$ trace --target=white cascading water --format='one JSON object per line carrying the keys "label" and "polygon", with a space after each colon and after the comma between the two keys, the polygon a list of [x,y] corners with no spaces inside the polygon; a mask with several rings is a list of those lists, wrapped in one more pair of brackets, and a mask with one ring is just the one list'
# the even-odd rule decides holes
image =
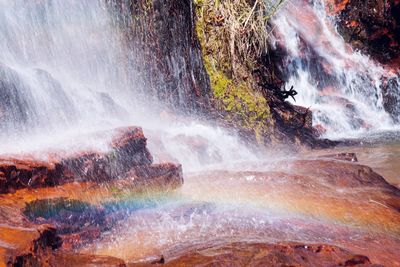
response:
{"label": "white cascading water", "polygon": [[[120,39],[121,35],[103,1],[51,0],[30,1],[18,0],[0,0],[0,97],[0,134],[2,151],[11,153],[37,149],[44,145],[60,145],[63,136],[124,125],[135,124],[151,129],[162,129],[174,135],[185,134],[198,136],[205,130],[203,137],[213,147],[209,153],[216,155],[216,149],[227,157],[238,154],[231,152],[244,149],[234,149],[237,142],[224,138],[225,132],[194,123],[181,127],[180,123],[162,122],[149,115],[143,104],[135,102],[140,91],[132,83],[132,76],[127,70],[127,52]],[[323,3],[316,1],[312,4],[300,5],[303,0],[295,0],[287,3],[274,20],[277,31],[275,42],[282,42],[289,52],[288,65],[290,76],[288,86],[294,85],[299,94],[296,98],[297,104],[312,108],[314,112],[314,124],[323,126],[326,130],[326,137],[338,138],[362,132],[369,128],[382,129],[394,127],[391,118],[383,109],[380,89],[380,78],[387,74],[385,70],[367,57],[351,50],[337,33],[326,15]],[[323,73],[316,77],[312,68],[316,62],[311,56],[310,49],[317,55],[329,77]],[[168,146],[179,156],[178,149]],[[202,165],[191,161],[190,166]],[[246,152],[244,158],[249,158],[251,154]],[[349,104],[354,111],[349,113]],[[189,159],[184,156],[183,163]],[[226,153],[220,151],[227,148]]]}
{"label": "white cascading water", "polygon": [[[90,0],[0,0],[0,154],[28,152],[55,147],[68,149],[76,143],[76,136],[81,136],[85,145],[102,145],[93,140],[85,138],[83,133],[126,125],[138,125],[144,127],[151,151],[163,146],[168,153],[182,164],[185,172],[203,170],[209,159],[223,163],[224,170],[202,173],[185,174],[185,184],[168,199],[154,200],[154,205],[136,211],[137,203],[122,195],[122,204],[128,205],[127,220],[122,220],[93,243],[83,246],[79,252],[120,257],[129,263],[145,259],[178,245],[190,247],[198,241],[203,242],[226,238],[230,241],[238,239],[247,240],[255,239],[265,242],[300,241],[316,244],[320,243],[335,244],[344,236],[342,243],[377,244],[375,248],[388,250],[373,237],[366,239],[357,220],[353,221],[356,229],[343,225],[351,219],[354,210],[350,195],[344,195],[343,201],[350,212],[337,219],[328,212],[331,205],[322,205],[331,192],[328,186],[314,188],[313,183],[285,177],[285,172],[290,172],[290,167],[280,161],[278,166],[272,166],[278,155],[264,159],[269,163],[256,162],[257,157],[239,143],[238,139],[219,129],[193,122],[183,123],[171,113],[160,117],[157,110],[155,117],[137,101],[137,91],[125,66],[126,52],[120,40],[120,34],[102,1]],[[296,28],[294,16],[285,18],[290,9],[284,9],[275,22],[282,21],[278,27],[294,55],[298,47],[296,36],[302,29]],[[229,163],[242,170],[268,168],[275,170],[271,175],[254,172],[230,172]],[[367,230],[376,225],[382,225],[382,214],[377,212],[373,218],[374,224],[365,226]],[[192,144],[204,147],[205,158],[194,153]],[[316,95],[307,99],[302,93],[302,103],[314,104]],[[378,112],[373,116],[382,116],[381,123],[389,120],[384,112]],[[306,77],[306,70],[298,68],[299,77]],[[330,199],[336,205],[340,199],[333,195]],[[339,126],[346,130],[345,122],[337,121]],[[236,164],[244,159],[253,163]],[[324,57],[335,59],[335,55],[328,54]],[[309,12],[314,15],[315,10],[310,7]],[[289,155],[283,151],[286,161]],[[314,87],[303,87],[310,90]]]}
{"label": "white cascading water", "polygon": [[3,110],[2,127],[3,138],[21,137],[19,133],[25,134],[29,132],[30,139],[35,133],[42,134],[49,131],[61,132],[80,125],[89,128],[105,120],[109,123],[114,121],[117,113],[121,113],[122,109],[119,105],[126,87],[121,58],[122,52],[118,40],[118,33],[112,25],[106,10],[99,1],[66,1],[62,0],[46,1],[11,1],[1,0],[0,5],[0,36],[0,78],[2,82],[2,97],[10,100],[1,102]]}
{"label": "white cascading water", "polygon": [[[204,153],[209,154],[217,162],[231,162],[242,158],[251,159],[256,157],[246,149],[242,147],[234,136],[228,136],[224,131],[194,122],[182,122],[170,115],[159,118],[160,110],[152,105],[152,110],[145,109],[146,104],[138,101],[139,88],[135,88],[132,74],[127,71],[128,54],[122,41],[119,27],[113,20],[114,15],[106,5],[106,1],[84,0],[41,0],[37,1],[15,0],[0,0],[0,153],[10,153],[33,152],[56,147],[70,150],[77,146],[97,147],[105,145],[97,140],[85,140],[84,133],[128,125],[142,126],[146,133],[158,133],[156,139],[161,139],[170,155],[184,165],[185,170],[199,169],[205,162],[196,155],[191,157],[189,144],[180,140],[201,139],[207,149]],[[149,141],[150,148],[152,144],[151,137]]]}
{"label": "white cascading water", "polygon": [[273,43],[281,45],[287,49],[288,54],[285,67],[289,77],[286,84],[287,89],[293,86],[298,93],[295,102],[291,100],[294,104],[312,108],[313,114],[313,122],[315,126],[320,126],[325,132],[324,137],[336,139],[360,136],[368,131],[393,129],[394,125],[391,117],[384,109],[382,101],[381,82],[382,77],[392,77],[397,78],[395,74],[385,69],[367,56],[352,50],[335,29],[333,19],[327,15],[323,0],[310,1],[302,0],[293,0],[286,3],[273,20],[275,27]]}

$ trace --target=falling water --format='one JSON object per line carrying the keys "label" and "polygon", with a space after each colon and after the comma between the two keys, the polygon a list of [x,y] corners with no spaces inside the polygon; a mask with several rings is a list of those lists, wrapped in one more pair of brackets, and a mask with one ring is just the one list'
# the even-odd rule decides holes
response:
{"label": "falling water", "polygon": [[[112,231],[103,234],[100,240],[81,250],[85,252],[117,256],[129,261],[137,261],[149,256],[160,255],[160,251],[175,245],[192,244],[195,240],[202,242],[220,238],[262,239],[269,242],[288,241],[339,243],[355,242],[361,246],[365,243],[363,230],[351,228],[363,224],[369,230],[383,224],[390,231],[396,232],[398,225],[378,213],[360,212],[365,206],[376,209],[371,203],[357,199],[360,207],[347,200],[354,198],[354,194],[343,192],[343,199],[335,197],[331,187],[314,187],[319,177],[303,182],[284,177],[291,165],[280,162],[276,167],[273,159],[264,158],[268,163],[254,161],[258,158],[225,131],[194,122],[182,122],[172,113],[157,119],[136,100],[138,92],[125,65],[127,54],[119,31],[103,1],[85,0],[0,0],[0,139],[1,153],[33,151],[51,146],[69,147],[65,136],[83,136],[83,142],[91,142],[82,133],[124,125],[144,126],[150,149],[154,151],[164,148],[173,159],[181,162],[186,173],[184,187],[167,199],[155,200],[156,204],[133,213],[128,203],[126,220],[120,221]],[[360,54],[345,51],[343,42],[325,23],[325,15],[319,6],[305,8],[306,13],[317,21],[324,39],[311,40],[312,36],[304,33],[306,25],[300,14],[290,15],[296,8],[288,8],[282,11],[275,21],[291,56],[292,80],[300,94],[299,104],[312,105],[317,110],[314,123],[322,123],[333,136],[341,131],[354,129],[349,118],[337,118],[329,111],[330,105],[321,102],[316,83],[306,65],[308,58],[301,58],[299,35],[305,35],[307,43],[312,43],[316,53],[330,64],[339,96],[352,101],[365,121],[378,120],[382,127],[392,125],[389,117],[382,109],[378,92],[371,90],[379,88],[379,76],[384,70]],[[223,163],[224,170],[231,169],[229,163],[242,171],[216,171],[187,174],[187,171],[197,171],[214,162]],[[368,236],[372,249],[384,249],[375,240],[375,232]],[[359,67],[367,73],[374,86],[362,78]],[[201,155],[194,153],[193,144],[201,148]],[[343,71],[346,62],[352,63],[347,70]],[[46,195],[57,188],[46,188]],[[254,162],[236,164],[244,159]],[[22,194],[38,194],[37,191],[29,191]],[[331,202],[337,204],[334,210],[330,209]],[[243,169],[256,169],[260,172],[248,171]],[[270,174],[261,171],[276,170]],[[350,226],[340,225],[350,221]],[[95,198],[87,194],[86,199]]]}
{"label": "falling water", "polygon": [[283,46],[287,51],[286,65],[283,67],[287,73],[287,88],[293,85],[298,94],[295,104],[310,107],[313,112],[313,124],[322,128],[325,132],[325,136],[333,139],[354,136],[362,134],[369,130],[387,130],[394,127],[393,121],[389,114],[384,110],[382,95],[382,81],[384,77],[398,79],[395,75],[371,59],[367,56],[353,50],[344,41],[335,28],[333,19],[327,15],[323,0],[311,1],[296,0],[288,1],[284,8],[279,11],[273,23],[276,27],[274,44]]}
{"label": "falling water", "polygon": [[[0,0],[0,84],[0,136],[2,153],[13,153],[39,151],[43,149],[58,147],[70,150],[78,146],[101,146],[105,143],[98,140],[88,140],[83,133],[129,125],[143,126],[146,135],[158,135],[148,141],[154,150],[160,147],[152,141],[158,139],[173,159],[185,164],[186,170],[195,169],[212,162],[200,158],[209,157],[215,162],[227,161],[232,162],[242,158],[251,159],[256,157],[240,144],[236,137],[226,134],[223,130],[193,122],[184,122],[173,114],[161,115],[162,108],[155,105],[149,105],[139,95],[143,90],[135,86],[134,75],[128,65],[130,53],[124,44],[123,38],[112,8],[106,5],[107,1],[77,0],[44,0],[36,1],[14,0]],[[195,155],[191,158],[189,139],[201,140],[204,147],[204,155]]]}
{"label": "falling water", "polygon": [[3,135],[14,135],[18,132],[36,131],[42,133],[49,130],[64,129],[71,125],[80,123],[88,126],[106,120],[112,121],[114,113],[122,111],[118,104],[126,87],[123,70],[122,49],[118,41],[119,36],[112,24],[105,8],[100,1],[65,1],[61,0],[47,1],[2,1],[0,3],[0,33],[2,37],[0,41],[0,73],[2,105],[2,129]]}

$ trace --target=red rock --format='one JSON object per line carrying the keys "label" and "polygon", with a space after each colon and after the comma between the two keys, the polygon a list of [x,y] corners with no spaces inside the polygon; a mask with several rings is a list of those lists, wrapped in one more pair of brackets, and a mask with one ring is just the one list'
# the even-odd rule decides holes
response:
{"label": "red rock", "polygon": [[327,9],[327,11],[330,13],[336,14],[343,10],[349,2],[349,0],[329,0],[325,2]]}
{"label": "red rock", "polygon": [[44,161],[31,156],[16,156],[0,157],[0,193],[5,193],[24,188],[34,188],[57,185],[73,181],[83,181],[94,180],[99,182],[111,180],[126,174],[132,167],[139,166],[149,166],[152,162],[152,158],[146,147],[146,139],[143,134],[142,129],[138,127],[116,128],[112,141],[109,143],[111,148],[109,152],[90,151],[78,151],[71,154],[66,154],[62,152],[54,153],[48,155],[49,161]]}
{"label": "red rock", "polygon": [[88,255],[73,253],[57,252],[59,253],[55,253],[55,259],[51,262],[51,266],[64,267],[95,267],[93,266],[100,267],[125,267],[126,265],[123,260],[116,258],[107,256],[95,255]]}
{"label": "red rock", "polygon": [[[157,261],[152,263],[164,263],[165,266],[262,266],[359,266],[379,266],[377,265],[372,265],[367,256],[357,255],[335,246],[320,244],[307,244],[291,243],[275,244],[261,243],[237,242],[235,243],[229,243],[205,245],[201,247],[191,247],[187,248],[182,251],[173,251],[163,256]],[[146,265],[136,265],[139,266],[148,266]]]}
{"label": "red rock", "polygon": [[330,154],[321,156],[321,158],[330,158],[334,159],[347,161],[354,162],[358,162],[358,159],[355,153],[338,153],[336,154]]}
{"label": "red rock", "polygon": [[344,161],[337,161],[319,159],[315,160],[298,160],[288,164],[291,174],[302,175],[311,179],[316,179],[321,180],[325,183],[338,187],[347,187],[351,188],[358,187],[364,187],[368,186],[381,189],[386,189],[395,193],[398,194],[397,190],[395,190],[395,187],[386,182],[384,178],[372,170],[370,167],[362,165],[349,163]]}
{"label": "red rock", "polygon": [[326,133],[327,131],[327,129],[323,126],[320,124],[318,124],[314,126],[315,129],[318,135],[319,136],[320,136]]}
{"label": "red rock", "polygon": [[52,257],[52,251],[61,246],[61,240],[56,234],[56,229],[53,228],[47,225],[25,228],[21,227],[0,226],[0,266],[49,266],[46,264]]}
{"label": "red rock", "polygon": [[399,69],[400,47],[400,1],[369,0],[337,1],[330,0],[328,3],[328,9],[333,6],[334,12],[338,14],[339,19],[338,24],[339,31],[352,46],[365,52],[373,58],[383,64],[391,66],[395,69]]}

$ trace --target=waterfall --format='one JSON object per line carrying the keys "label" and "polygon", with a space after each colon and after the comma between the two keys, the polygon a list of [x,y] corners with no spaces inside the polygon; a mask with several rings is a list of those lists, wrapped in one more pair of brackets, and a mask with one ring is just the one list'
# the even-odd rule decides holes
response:
{"label": "waterfall", "polygon": [[[129,65],[130,52],[126,45],[120,26],[115,20],[116,15],[106,1],[88,0],[40,0],[36,1],[16,0],[0,0],[0,153],[29,153],[50,148],[73,149],[77,140],[76,136],[84,136],[84,133],[122,126],[132,125],[143,126],[146,136],[155,136],[149,139],[149,147],[155,151],[162,147],[171,157],[184,165],[186,170],[194,170],[206,165],[217,162],[229,162],[233,164],[234,160],[256,158],[247,148],[241,146],[237,138],[220,129],[191,121],[182,121],[169,112],[163,113],[155,103],[150,104],[145,102],[146,95],[139,98],[140,93],[146,94],[146,88],[138,88],[133,71],[134,67]],[[193,142],[201,145],[201,155],[193,153],[191,146]],[[81,140],[76,146],[86,145],[95,140]],[[92,144],[99,146],[103,144]]]}
{"label": "waterfall", "polygon": [[111,121],[123,112],[122,101],[127,88],[124,70],[123,48],[120,44],[118,30],[114,27],[106,7],[100,1],[82,0],[76,1],[55,0],[49,1],[1,0],[0,5],[0,99],[1,115],[0,125],[3,137],[15,136],[19,133],[42,133],[54,130],[63,130],[82,123],[88,127],[102,121]]}
{"label": "waterfall", "polygon": [[[162,132],[166,149],[180,161],[194,168],[202,166],[198,159],[189,158],[190,147],[178,142],[176,136],[198,138],[204,146],[206,154],[222,161],[229,162],[233,159],[254,157],[248,150],[240,146],[238,141],[221,130],[193,122],[184,124],[172,114],[160,118],[160,110],[156,104],[149,105],[140,94],[146,94],[146,88],[139,88],[131,63],[129,47],[125,43],[122,31],[106,1],[82,0],[0,0],[0,82],[0,147],[3,153],[33,150],[52,140],[51,145],[60,145],[62,135],[78,135],[84,132],[127,125],[138,125],[155,132]],[[381,90],[383,77],[396,76],[366,56],[349,48],[336,31],[333,23],[326,13],[322,2],[316,1],[303,5],[303,0],[296,0],[287,3],[273,20],[276,30],[271,42],[275,45],[282,45],[287,50],[286,67],[288,75],[287,86],[294,85],[298,93],[295,104],[311,107],[314,113],[314,125],[325,129],[325,137],[336,138],[346,137],[370,130],[394,128],[393,118],[384,110]]]}
{"label": "waterfall", "polygon": [[[324,2],[320,0],[313,1],[295,0],[288,1],[273,20],[275,29],[272,45],[283,47],[287,52],[284,69],[287,89],[293,86],[298,93],[295,103],[292,99],[293,104],[312,108],[313,114],[313,124],[323,132],[325,137],[336,139],[350,137],[355,137],[370,131],[391,129],[395,126],[392,118],[385,110],[383,103],[383,95],[382,91],[384,80],[393,79],[398,80],[396,74],[375,62],[367,56],[353,50],[338,33],[335,27],[333,18],[327,15]],[[399,88],[395,86],[389,90],[395,90],[399,96]]]}

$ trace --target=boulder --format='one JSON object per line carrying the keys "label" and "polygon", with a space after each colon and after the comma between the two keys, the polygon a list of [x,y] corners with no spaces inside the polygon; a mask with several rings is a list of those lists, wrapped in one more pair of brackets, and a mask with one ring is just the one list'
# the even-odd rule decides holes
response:
{"label": "boulder", "polygon": [[[0,156],[0,193],[12,192],[18,189],[25,188],[34,188],[59,185],[67,182],[76,181],[83,181],[94,180],[99,182],[111,180],[122,176],[130,171],[133,167],[142,166],[149,166],[152,162],[152,157],[146,147],[146,139],[141,128],[137,127],[127,127],[118,129],[111,131],[112,137],[107,151],[99,151],[91,150],[75,151],[71,153],[66,153],[62,151],[49,153],[46,160],[30,155],[22,155]],[[108,136],[110,132],[99,134]]]}
{"label": "boulder", "polygon": [[294,105],[288,102],[274,101],[276,102],[271,102],[271,112],[273,115],[276,122],[276,126],[275,135],[279,138],[281,142],[296,143],[294,144],[302,145],[313,148],[324,148],[336,146],[340,141],[333,141],[326,139],[320,139],[320,131],[312,126],[312,111],[308,108],[300,106]]}

